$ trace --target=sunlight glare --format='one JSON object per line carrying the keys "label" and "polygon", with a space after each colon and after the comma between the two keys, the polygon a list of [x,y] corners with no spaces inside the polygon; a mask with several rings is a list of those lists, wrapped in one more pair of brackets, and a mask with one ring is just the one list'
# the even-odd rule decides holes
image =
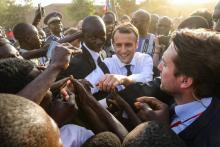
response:
{"label": "sunlight glare", "polygon": [[171,0],[171,3],[174,4],[180,5],[185,4],[198,4],[207,3],[211,1],[209,0]]}

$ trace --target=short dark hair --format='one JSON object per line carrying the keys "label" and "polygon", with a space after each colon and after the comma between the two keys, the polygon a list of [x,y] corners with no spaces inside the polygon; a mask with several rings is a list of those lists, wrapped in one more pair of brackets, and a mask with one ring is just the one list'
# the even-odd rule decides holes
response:
{"label": "short dark hair", "polygon": [[136,37],[137,41],[139,36],[138,30],[133,24],[129,23],[124,23],[122,24],[121,24],[115,28],[112,34],[113,38],[113,43],[114,41],[114,36],[117,31],[119,31],[121,33],[127,33],[128,34],[133,33]]}
{"label": "short dark hair", "polygon": [[122,147],[185,147],[185,145],[183,141],[179,138],[177,134],[174,133],[171,129],[166,127],[163,125],[153,121],[149,121],[151,122],[146,122],[139,125],[126,136],[122,144]]}
{"label": "short dark hair", "polygon": [[122,15],[124,16],[121,16],[120,21],[125,20],[131,21],[131,20],[130,16],[126,15]]}
{"label": "short dark hair", "polygon": [[218,92],[220,87],[219,88],[220,82],[220,48],[219,50],[220,42],[220,35],[215,32],[213,32],[202,29],[191,30],[187,29],[183,29],[175,32],[172,36],[172,40],[177,53],[177,55],[173,61],[175,65],[175,75],[177,76],[182,74],[193,78],[194,93],[196,97],[219,96]]}
{"label": "short dark hair", "polygon": [[213,26],[213,22],[212,15],[207,9],[200,9],[195,11],[190,15],[193,16],[200,16],[206,19],[209,25],[209,27],[211,30]]}
{"label": "short dark hair", "polygon": [[27,23],[19,23],[15,25],[13,29],[14,36],[16,40],[20,41],[23,40],[26,35],[28,35],[28,33],[30,29],[28,28],[32,27],[32,25]]}
{"label": "short dark hair", "polygon": [[0,125],[0,146],[3,147],[44,147],[48,146],[48,128],[46,125],[48,122],[47,118],[42,118],[46,115],[47,117],[47,115],[43,109],[38,105],[31,101],[25,98],[16,95],[6,94],[0,94],[0,110],[1,108],[0,114],[1,118]]}
{"label": "short dark hair", "polygon": [[15,58],[8,58],[6,59],[1,59],[0,62],[0,93],[9,93],[14,94],[18,92],[24,88],[28,83],[32,81],[35,77],[31,77],[29,74],[33,69],[35,65],[34,64],[33,62],[26,60]]}
{"label": "short dark hair", "polygon": [[133,15],[141,16],[143,21],[145,21],[148,26],[150,25],[151,19],[151,14],[147,11],[143,9],[140,9],[138,10],[134,12],[133,11]]}
{"label": "short dark hair", "polygon": [[121,143],[119,138],[114,134],[110,132],[104,132],[97,134],[88,139],[82,146],[83,147],[121,147]]}
{"label": "short dark hair", "polygon": [[114,19],[114,21],[118,21],[117,20],[116,16],[114,12],[109,11],[107,12],[103,15],[103,17],[107,15],[112,15]]}
{"label": "short dark hair", "polygon": [[196,29],[203,28],[208,29],[209,27],[208,21],[204,18],[200,16],[191,16],[189,17],[184,20],[179,24],[178,29],[182,29],[186,28],[191,29]]}
{"label": "short dark hair", "polygon": [[91,30],[91,26],[97,26],[97,27],[101,25],[101,23],[104,27],[105,26],[104,22],[101,17],[94,15],[92,16],[88,16],[83,20],[82,27],[82,32],[85,33],[89,31],[90,28]]}

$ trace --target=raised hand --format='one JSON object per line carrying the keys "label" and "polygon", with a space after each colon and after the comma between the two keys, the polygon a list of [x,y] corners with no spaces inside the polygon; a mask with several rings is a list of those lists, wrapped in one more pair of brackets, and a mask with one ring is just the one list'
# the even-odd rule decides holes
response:
{"label": "raised hand", "polygon": [[52,64],[56,67],[60,69],[66,70],[65,69],[69,66],[70,58],[73,54],[74,55],[78,54],[82,52],[81,50],[77,49],[70,44],[68,43],[62,43],[64,44],[60,44],[56,46],[52,53],[51,61],[51,65]]}

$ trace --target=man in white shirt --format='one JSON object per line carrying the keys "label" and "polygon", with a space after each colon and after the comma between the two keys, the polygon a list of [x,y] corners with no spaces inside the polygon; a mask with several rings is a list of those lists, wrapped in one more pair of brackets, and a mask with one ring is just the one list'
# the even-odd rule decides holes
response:
{"label": "man in white shirt", "polygon": [[[113,35],[113,45],[114,43],[115,51],[116,55],[113,55],[112,58],[107,58],[103,61],[107,67],[109,71],[110,72],[106,74],[101,68],[97,68],[93,72],[89,74],[86,78],[93,86],[97,86],[100,90],[108,92],[115,90],[115,88],[119,86],[120,85],[127,86],[133,83],[138,82],[142,82],[144,83],[152,80],[153,76],[153,70],[152,72],[153,64],[152,59],[149,55],[136,52],[135,53],[138,43],[137,44],[138,38],[138,30],[132,24],[128,23],[129,24],[123,24],[119,26],[114,30]],[[98,91],[97,90],[97,89],[93,91],[94,92]]]}

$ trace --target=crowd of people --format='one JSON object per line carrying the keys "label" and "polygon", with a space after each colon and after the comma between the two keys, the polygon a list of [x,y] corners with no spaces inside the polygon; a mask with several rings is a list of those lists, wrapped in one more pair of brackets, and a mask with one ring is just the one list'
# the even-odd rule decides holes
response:
{"label": "crowd of people", "polygon": [[88,16],[79,22],[77,26],[63,29],[62,16],[58,11],[47,14],[43,21],[48,28],[40,28],[39,24],[43,19],[40,9],[36,10],[36,14],[32,24],[23,22],[15,25],[8,39],[2,32],[0,40],[0,147],[6,147],[122,147],[220,147],[220,116],[218,116],[220,112],[220,33],[220,1],[216,4],[213,14],[206,10],[197,10],[176,25],[171,17],[148,13],[148,11],[141,9],[135,11],[130,15],[125,15],[120,18],[112,12],[107,12],[101,17],[96,15]]}

